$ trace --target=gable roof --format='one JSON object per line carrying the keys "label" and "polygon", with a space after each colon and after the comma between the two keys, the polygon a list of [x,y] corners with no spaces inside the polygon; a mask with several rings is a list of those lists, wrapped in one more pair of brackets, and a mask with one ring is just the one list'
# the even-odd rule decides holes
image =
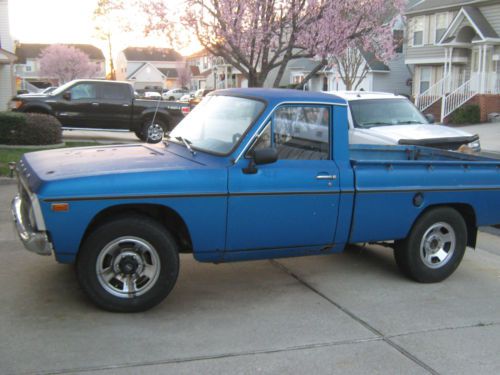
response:
{"label": "gable roof", "polygon": [[477,35],[472,41],[481,41],[487,39],[499,39],[499,36],[478,8],[470,6],[463,6],[453,20],[443,36],[439,44],[446,44],[455,41],[455,37],[453,34],[458,31],[458,29],[463,19],[466,19],[475,31]]}
{"label": "gable roof", "polygon": [[179,53],[172,49],[167,48],[145,47],[129,47],[122,51],[128,61],[182,61],[183,57]]}
{"label": "gable roof", "polygon": [[178,73],[177,69],[173,68],[156,68],[167,78],[176,78],[178,77]]}
{"label": "gable roof", "polygon": [[442,9],[445,10],[457,9],[461,7],[461,6],[470,5],[474,6],[480,3],[494,3],[494,0],[422,0],[412,5],[409,4],[406,14],[409,15],[428,12],[430,11]]}
{"label": "gable roof", "polygon": [[[27,58],[34,59],[38,58],[42,50],[52,45],[53,44],[18,44],[15,49],[15,53],[18,58],[17,64],[25,64]],[[62,44],[64,45],[73,47],[78,49],[88,55],[90,60],[105,60],[104,56],[101,50],[93,45],[87,44]]]}
{"label": "gable roof", "polygon": [[359,50],[361,54],[365,60],[367,65],[368,65],[370,71],[386,72],[390,72],[390,68],[385,64],[382,61],[378,60],[373,52],[364,51],[363,49],[359,48]]}

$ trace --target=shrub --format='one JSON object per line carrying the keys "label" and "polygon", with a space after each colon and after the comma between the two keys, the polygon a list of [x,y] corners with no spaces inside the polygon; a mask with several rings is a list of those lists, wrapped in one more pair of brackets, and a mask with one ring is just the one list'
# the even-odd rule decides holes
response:
{"label": "shrub", "polygon": [[0,112],[0,143],[10,145],[46,145],[62,143],[62,131],[60,122],[54,117],[46,114],[30,113],[25,114],[8,112]]}
{"label": "shrub", "polygon": [[479,105],[466,105],[459,108],[454,112],[452,114],[450,120],[450,124],[472,124],[480,122],[480,109]]}

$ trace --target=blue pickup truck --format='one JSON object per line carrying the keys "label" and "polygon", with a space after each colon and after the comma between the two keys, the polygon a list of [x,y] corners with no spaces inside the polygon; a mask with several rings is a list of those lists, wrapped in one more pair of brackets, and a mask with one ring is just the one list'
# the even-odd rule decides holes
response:
{"label": "blue pickup truck", "polygon": [[396,262],[403,274],[419,282],[438,282],[451,275],[459,265],[467,246],[475,247],[478,226],[500,223],[500,162],[479,156],[417,146],[349,145],[346,101],[330,94],[282,90],[248,89],[232,89],[213,92],[160,143],[119,145],[26,153],[18,164],[19,193],[13,200],[12,211],[19,235],[26,248],[38,254],[54,254],[58,262],[76,264],[77,278],[88,297],[101,308],[113,311],[131,312],[149,309],[167,296],[175,284],[179,268],[179,253],[192,253],[197,261],[213,263],[333,253],[341,252],[348,243],[380,242],[393,247]]}

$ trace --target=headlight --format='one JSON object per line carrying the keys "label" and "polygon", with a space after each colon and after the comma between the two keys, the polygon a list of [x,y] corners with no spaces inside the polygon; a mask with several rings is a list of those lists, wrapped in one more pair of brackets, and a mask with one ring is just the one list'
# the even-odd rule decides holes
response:
{"label": "headlight", "polygon": [[481,150],[480,141],[478,140],[471,142],[466,145],[474,151],[476,151],[476,152]]}
{"label": "headlight", "polygon": [[22,101],[18,100],[11,100],[9,103],[9,108],[12,110],[20,108],[22,104]]}

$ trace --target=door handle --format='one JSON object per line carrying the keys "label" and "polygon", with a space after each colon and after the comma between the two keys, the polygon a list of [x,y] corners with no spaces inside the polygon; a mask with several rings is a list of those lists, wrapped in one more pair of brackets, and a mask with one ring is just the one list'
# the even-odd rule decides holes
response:
{"label": "door handle", "polygon": [[129,107],[129,104],[122,104],[123,107]]}
{"label": "door handle", "polygon": [[92,102],[91,105],[94,106],[99,106],[99,103],[95,102]]}
{"label": "door handle", "polygon": [[332,175],[320,174],[321,175],[317,175],[316,178],[318,180],[334,180],[338,177],[336,175]]}

